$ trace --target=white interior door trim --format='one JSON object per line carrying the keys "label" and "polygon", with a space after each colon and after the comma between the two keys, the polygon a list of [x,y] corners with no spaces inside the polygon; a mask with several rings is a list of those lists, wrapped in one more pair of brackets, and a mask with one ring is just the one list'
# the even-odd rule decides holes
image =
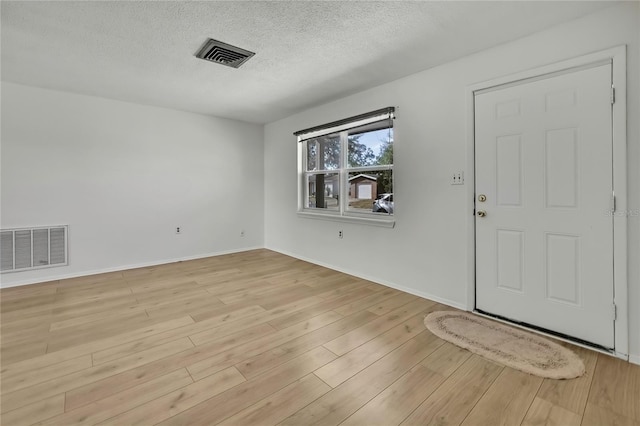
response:
{"label": "white interior door trim", "polygon": [[547,75],[588,66],[600,62],[608,60],[612,61],[612,79],[615,90],[615,102],[612,109],[613,171],[613,185],[616,198],[616,213],[614,217],[614,302],[617,308],[617,317],[615,323],[615,356],[628,360],[628,287],[627,278],[628,268],[627,245],[627,144],[626,125],[627,121],[626,102],[626,46],[622,45],[567,60],[468,86],[466,90],[467,118],[467,180],[466,184],[467,206],[467,311],[475,310],[475,218],[474,214],[475,198],[475,152],[474,99],[475,93],[497,87]]}

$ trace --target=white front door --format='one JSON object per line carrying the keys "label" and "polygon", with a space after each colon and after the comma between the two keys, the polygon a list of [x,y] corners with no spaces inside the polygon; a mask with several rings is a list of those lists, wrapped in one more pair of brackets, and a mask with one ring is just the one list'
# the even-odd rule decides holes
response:
{"label": "white front door", "polygon": [[614,348],[613,283],[612,151],[611,63],[585,69],[530,80],[477,93],[475,97],[476,247],[476,309],[513,320],[556,332],[609,348]]}

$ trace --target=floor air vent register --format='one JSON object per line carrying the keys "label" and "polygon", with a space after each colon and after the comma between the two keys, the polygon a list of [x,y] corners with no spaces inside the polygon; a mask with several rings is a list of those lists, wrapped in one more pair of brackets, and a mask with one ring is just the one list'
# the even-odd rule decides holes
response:
{"label": "floor air vent register", "polygon": [[0,254],[1,272],[22,271],[57,266],[63,266],[68,264],[67,243],[68,226],[62,224],[61,226],[9,229],[0,229]]}

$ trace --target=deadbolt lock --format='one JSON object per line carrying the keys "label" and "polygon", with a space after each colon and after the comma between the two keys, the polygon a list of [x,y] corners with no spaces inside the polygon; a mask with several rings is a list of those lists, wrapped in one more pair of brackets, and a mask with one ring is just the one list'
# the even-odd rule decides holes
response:
{"label": "deadbolt lock", "polygon": [[481,217],[485,217],[486,215],[486,211],[480,210],[478,210],[477,213],[478,216]]}
{"label": "deadbolt lock", "polygon": [[486,200],[486,195],[482,194],[481,193],[478,197],[478,201],[483,202],[487,201]]}

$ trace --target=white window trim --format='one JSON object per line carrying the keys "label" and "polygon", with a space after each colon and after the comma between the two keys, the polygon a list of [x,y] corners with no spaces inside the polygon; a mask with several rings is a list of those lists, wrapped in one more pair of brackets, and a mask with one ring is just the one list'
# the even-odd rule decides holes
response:
{"label": "white window trim", "polygon": [[376,218],[359,216],[354,213],[353,215],[341,215],[336,212],[335,214],[325,213],[320,213],[312,212],[308,210],[298,211],[298,217],[312,219],[316,219],[348,223],[355,223],[389,228],[393,228],[395,225],[395,219],[380,219]]}
{"label": "white window trim", "polygon": [[[349,188],[348,173],[353,172],[361,172],[387,170],[394,170],[394,165],[383,165],[354,168],[345,167],[348,163],[348,130],[356,127],[395,117],[387,114],[372,117],[322,129],[298,135],[298,148],[297,152],[298,164],[298,217],[312,219],[316,219],[349,223],[354,223],[391,228],[395,226],[395,214],[387,215],[354,211],[348,210],[345,206],[344,198],[348,193]],[[339,170],[321,170],[307,171],[306,140],[332,133],[340,133],[341,162]],[[309,198],[309,190],[305,176],[309,174],[320,174],[335,173],[339,175],[340,197],[337,211],[321,210],[307,207],[306,202]]]}

